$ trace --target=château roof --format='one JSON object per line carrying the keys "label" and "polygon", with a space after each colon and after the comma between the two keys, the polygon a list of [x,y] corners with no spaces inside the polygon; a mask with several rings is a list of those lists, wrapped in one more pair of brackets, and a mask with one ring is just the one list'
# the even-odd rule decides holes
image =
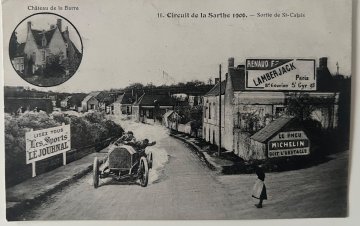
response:
{"label": "ch\u00e2teau roof", "polygon": [[[31,29],[33,36],[38,47],[39,48],[43,47],[42,46],[42,42],[43,34],[45,35],[46,41],[46,47],[48,47],[55,32],[57,28],[56,25],[55,27],[48,30],[39,30]],[[81,54],[80,52],[72,41],[70,39],[70,45],[74,48],[75,52],[77,55]],[[66,30],[62,32],[60,31],[62,37],[64,41],[65,42],[66,42],[65,35]]]}
{"label": "ch\u00e2teau roof", "polygon": [[[42,43],[43,35],[45,35],[46,41],[46,46],[47,48],[55,32],[56,28],[52,28],[52,29],[46,31],[44,30],[39,30],[31,29],[31,31],[33,35],[35,41],[38,47],[40,48],[42,47]],[[64,42],[65,40],[63,36]]]}

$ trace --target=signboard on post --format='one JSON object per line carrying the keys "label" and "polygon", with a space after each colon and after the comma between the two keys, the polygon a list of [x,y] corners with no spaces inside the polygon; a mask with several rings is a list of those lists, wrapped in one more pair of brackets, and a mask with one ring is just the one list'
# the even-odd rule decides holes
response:
{"label": "signboard on post", "polygon": [[71,147],[71,142],[70,125],[63,125],[56,127],[34,131],[32,130],[25,134],[26,146],[26,164],[33,163],[33,177],[36,175],[35,170],[35,162],[44,159],[48,158],[55,155],[63,153],[63,164],[66,165],[66,151],[69,151]]}
{"label": "signboard on post", "polygon": [[316,91],[316,84],[315,61],[314,59],[246,59],[246,90],[261,90],[300,91]]}
{"label": "signboard on post", "polygon": [[302,131],[291,131],[287,132],[281,132],[279,133],[268,142],[268,157],[271,158],[279,157],[292,156],[309,155],[310,153],[310,142],[308,138],[304,132]]}

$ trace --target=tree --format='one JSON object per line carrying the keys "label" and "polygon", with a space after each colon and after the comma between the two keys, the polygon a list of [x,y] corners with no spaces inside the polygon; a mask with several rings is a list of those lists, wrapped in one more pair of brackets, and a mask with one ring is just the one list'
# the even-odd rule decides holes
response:
{"label": "tree", "polygon": [[59,54],[51,55],[47,58],[47,62],[44,69],[43,70],[43,74],[47,77],[54,77],[61,76],[65,75],[65,70],[66,68],[63,61],[63,57],[61,53]]}
{"label": "tree", "polygon": [[129,91],[134,90],[143,90],[144,86],[143,84],[139,83],[133,83],[128,86],[124,88],[126,89],[124,90],[131,90]]}
{"label": "tree", "polygon": [[311,115],[315,108],[313,104],[311,104],[311,99],[309,95],[310,94],[298,93],[293,93],[287,100],[287,104],[286,113],[293,116],[299,120],[302,121],[310,120],[311,119]]}
{"label": "tree", "polygon": [[9,47],[9,51],[10,59],[13,59],[15,57],[17,50],[17,48],[19,44],[17,41],[17,37],[16,32],[13,32],[11,37],[10,40]]}

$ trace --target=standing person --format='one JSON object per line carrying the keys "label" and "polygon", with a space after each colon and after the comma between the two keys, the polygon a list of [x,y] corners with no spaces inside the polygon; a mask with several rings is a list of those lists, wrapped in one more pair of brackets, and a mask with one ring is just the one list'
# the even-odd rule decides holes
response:
{"label": "standing person", "polygon": [[257,199],[259,199],[259,203],[254,205],[258,208],[262,208],[262,206],[263,200],[267,200],[267,194],[265,184],[264,182],[265,178],[265,174],[262,168],[257,166],[255,170],[255,172],[258,178],[257,179],[255,182],[253,189],[252,196],[253,197]]}

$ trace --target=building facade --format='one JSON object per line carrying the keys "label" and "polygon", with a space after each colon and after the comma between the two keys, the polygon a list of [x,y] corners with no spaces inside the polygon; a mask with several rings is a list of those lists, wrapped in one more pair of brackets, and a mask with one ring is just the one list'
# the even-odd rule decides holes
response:
{"label": "building facade", "polygon": [[81,107],[83,112],[85,112],[91,110],[99,110],[99,101],[93,96],[89,94],[89,95],[85,97],[81,103]]}
{"label": "building facade", "polygon": [[132,95],[128,93],[123,93],[125,94],[121,94],[112,105],[113,107],[113,112],[111,112],[115,115],[131,115],[132,113],[132,106],[135,100]]}
{"label": "building facade", "polygon": [[160,123],[162,122],[163,116],[166,112],[170,110],[174,110],[175,102],[171,97],[167,95],[153,94],[148,94],[144,93],[133,105],[133,115],[135,120],[138,121],[145,123],[153,124],[157,122]]}
{"label": "building facade", "polygon": [[28,21],[27,26],[27,32],[26,41],[23,43],[19,43],[15,40],[12,41],[16,43],[16,49],[12,49],[13,53],[9,54],[12,56],[12,63],[17,71],[25,75],[41,74],[46,67],[46,65],[57,57],[59,58],[59,63],[65,66],[66,73],[70,73],[75,70],[80,63],[82,55],[71,40],[67,26],[63,32],[62,27],[62,19],[57,19],[56,25],[50,25],[49,30],[39,30],[33,29],[31,21]]}

